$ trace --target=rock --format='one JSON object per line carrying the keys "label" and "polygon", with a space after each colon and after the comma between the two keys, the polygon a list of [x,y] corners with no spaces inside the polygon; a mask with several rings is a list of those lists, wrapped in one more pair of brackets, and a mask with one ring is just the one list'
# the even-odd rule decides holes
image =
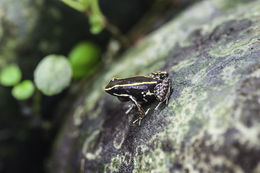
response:
{"label": "rock", "polygon": [[[58,173],[63,172],[176,172],[228,172],[255,173],[260,172],[260,12],[260,0],[247,3],[241,1],[234,6],[223,0],[218,0],[200,2],[187,10],[124,54],[121,59],[98,74],[94,81],[90,81],[82,90],[78,91],[80,95],[74,103],[68,109],[59,109],[59,113],[68,116],[67,120],[57,140],[52,157],[49,162],[50,172]],[[165,70],[169,72],[173,83],[173,92],[168,106],[162,107],[160,111],[151,111],[142,122],[141,126],[132,125],[132,121],[137,115],[136,111],[132,111],[128,116],[124,114],[127,104],[120,102],[114,97],[104,93],[103,88],[113,76],[122,77],[127,77],[137,74],[146,74],[158,70]]]}

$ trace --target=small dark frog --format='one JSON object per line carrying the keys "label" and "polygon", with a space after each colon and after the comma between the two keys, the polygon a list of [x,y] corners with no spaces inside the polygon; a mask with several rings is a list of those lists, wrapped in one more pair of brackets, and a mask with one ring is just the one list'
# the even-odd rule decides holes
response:
{"label": "small dark frog", "polygon": [[[171,81],[168,76],[168,73],[164,71],[163,72],[154,72],[147,76],[138,76],[127,78],[113,78],[105,88],[105,91],[110,94],[117,97],[121,101],[132,101],[137,108],[139,113],[139,118],[133,122],[136,123],[138,120],[140,125],[142,119],[143,119],[150,109],[149,107],[145,112],[142,107],[143,105],[153,103],[156,99],[160,103],[156,106],[155,110],[157,110],[160,105],[165,102],[167,106],[170,96],[172,92],[172,85]],[[125,113],[128,114],[132,110],[133,106]]]}

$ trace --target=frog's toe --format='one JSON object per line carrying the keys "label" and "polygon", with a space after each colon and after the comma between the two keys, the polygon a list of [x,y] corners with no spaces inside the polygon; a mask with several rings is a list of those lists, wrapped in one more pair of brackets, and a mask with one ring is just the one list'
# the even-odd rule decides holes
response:
{"label": "frog's toe", "polygon": [[151,110],[149,109],[151,108],[148,108],[145,113],[146,116],[149,112]]}
{"label": "frog's toe", "polygon": [[141,124],[142,118],[139,117],[139,118],[133,121],[133,125],[134,124],[138,123],[139,127]]}
{"label": "frog's toe", "polygon": [[129,105],[129,107],[125,113],[128,114],[131,112],[135,105],[131,104],[133,105]]}

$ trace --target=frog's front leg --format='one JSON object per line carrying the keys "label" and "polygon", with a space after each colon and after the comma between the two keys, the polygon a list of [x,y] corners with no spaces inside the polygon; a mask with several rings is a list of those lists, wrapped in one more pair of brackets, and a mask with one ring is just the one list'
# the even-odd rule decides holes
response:
{"label": "frog's front leg", "polygon": [[166,102],[166,106],[168,104],[169,100],[172,90],[172,84],[170,79],[168,78],[167,78],[163,80],[162,83],[157,84],[154,89],[155,96],[156,98],[159,102],[160,103],[156,106],[155,110],[157,110],[162,103],[165,102]]}
{"label": "frog's front leg", "polygon": [[[119,98],[121,99],[119,100],[127,100],[128,97],[136,106],[138,110],[139,114],[139,118],[132,123],[137,123],[135,122],[139,121],[139,126],[141,122],[141,121],[149,110],[145,113],[141,105],[137,102],[136,98],[130,95],[126,94],[118,94],[115,93],[113,94]],[[131,107],[129,111],[128,109],[126,113],[129,113],[133,107]]]}
{"label": "frog's front leg", "polygon": [[146,111],[145,113],[142,107],[137,101],[135,97],[131,96],[129,96],[130,100],[135,104],[138,110],[139,114],[139,115],[138,119],[134,120],[133,123],[134,125],[137,121],[139,126],[141,125],[141,123],[142,119],[146,116],[144,115],[147,115],[150,109],[149,107]]}
{"label": "frog's front leg", "polygon": [[139,126],[141,124],[141,120],[145,117],[146,113],[144,111],[142,107],[137,101],[135,97],[131,96],[129,96],[129,98],[136,106],[138,110],[139,116],[139,118],[132,123],[137,123],[135,122],[139,121]]}

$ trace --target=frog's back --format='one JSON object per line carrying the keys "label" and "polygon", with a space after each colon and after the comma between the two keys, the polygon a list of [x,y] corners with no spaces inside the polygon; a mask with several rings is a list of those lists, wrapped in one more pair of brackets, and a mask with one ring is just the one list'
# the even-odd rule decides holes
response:
{"label": "frog's back", "polygon": [[154,88],[158,81],[155,79],[149,77],[141,76],[135,76],[137,77],[133,77],[121,79],[117,81],[118,82],[114,84],[120,88],[118,89],[127,90],[131,89],[138,90],[146,90],[150,88]]}
{"label": "frog's back", "polygon": [[[155,79],[148,77],[141,76],[137,76],[137,77],[126,78],[121,80],[122,81],[118,81],[118,92],[122,94],[126,94],[127,95],[132,96],[138,100],[140,102],[144,102],[144,97],[145,93],[150,92],[148,93],[153,93],[154,88],[157,84],[159,82]],[[155,98],[153,94],[149,95],[151,96],[147,95],[145,98],[145,100],[152,100]]]}
{"label": "frog's back", "polygon": [[152,83],[157,83],[157,79],[151,78],[152,77],[140,76],[135,76],[137,77],[133,77],[127,78],[119,79],[115,82],[118,82],[116,83],[120,85],[129,84],[137,84]]}
{"label": "frog's back", "polygon": [[[137,77],[123,78],[124,79],[116,78],[112,79],[105,89],[105,91],[113,95],[118,97],[121,101],[128,101],[129,99],[127,98],[132,97],[133,97],[139,102],[147,102],[155,99],[154,94],[153,96],[154,88],[158,83],[158,79],[152,78],[153,77],[139,76],[135,76]],[[149,93],[148,95],[145,93]]]}

